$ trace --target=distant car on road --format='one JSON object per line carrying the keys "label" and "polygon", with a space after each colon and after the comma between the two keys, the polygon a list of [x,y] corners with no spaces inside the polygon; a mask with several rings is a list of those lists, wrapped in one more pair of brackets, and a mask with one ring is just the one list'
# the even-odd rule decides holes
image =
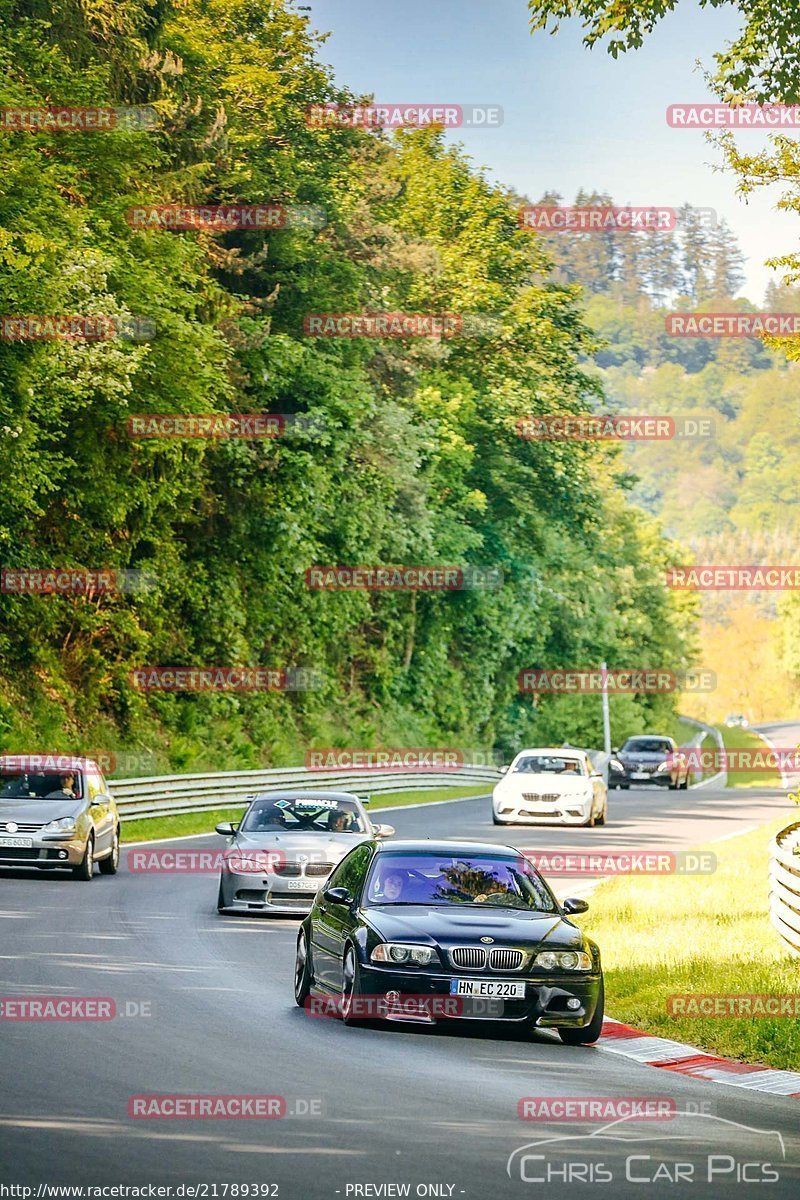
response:
{"label": "distant car on road", "polygon": [[492,815],[494,825],[526,824],[605,825],[607,817],[607,789],[601,774],[595,770],[588,753],[584,750],[561,747],[523,750],[516,756],[505,774],[493,790]]}
{"label": "distant car on road", "polygon": [[116,805],[97,763],[90,759],[57,755],[11,755],[0,757],[0,867],[33,867],[44,870],[69,868],[76,880],[91,881],[96,862],[102,874],[115,875],[119,864],[120,822]]}
{"label": "distant car on road", "polygon": [[337,791],[295,790],[264,793],[254,797],[239,824],[220,823],[215,830],[230,839],[221,870],[217,907],[219,912],[306,914],[310,910],[319,887],[345,854],[361,841],[392,836],[396,830],[390,825],[373,824],[365,811],[364,804],[356,795]]}
{"label": "distant car on road", "polygon": [[566,1044],[590,1044],[600,1036],[603,1019],[603,977],[599,950],[569,918],[589,908],[585,900],[557,901],[542,876],[517,849],[492,844],[430,841],[364,842],[345,857],[323,887],[298,934],[295,974],[295,1001],[313,1012],[315,996],[330,1000],[329,1014],[339,1014],[347,1025],[372,1020],[409,1021],[433,1024],[439,1020],[491,1018],[516,1023],[525,1029],[554,1028]]}
{"label": "distant car on road", "polygon": [[747,717],[742,714],[730,714],[725,719],[724,724],[728,727],[739,727],[746,728],[750,725]]}
{"label": "distant car on road", "polygon": [[673,789],[687,789],[689,781],[689,764],[672,738],[664,735],[638,735],[627,739],[619,750],[613,756],[622,768],[622,773],[615,771],[612,786],[624,788],[634,785],[653,783]]}

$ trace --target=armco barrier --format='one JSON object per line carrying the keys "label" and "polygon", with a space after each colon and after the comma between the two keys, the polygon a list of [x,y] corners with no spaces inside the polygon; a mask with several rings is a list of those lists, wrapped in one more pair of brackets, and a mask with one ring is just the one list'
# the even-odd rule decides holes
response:
{"label": "armco barrier", "polygon": [[295,788],[349,791],[366,796],[390,792],[479,784],[485,784],[488,792],[501,776],[500,769],[489,766],[464,765],[456,770],[415,772],[402,771],[342,770],[319,771],[301,767],[112,780],[109,785],[122,817],[127,821],[156,816],[164,816],[229,807],[245,806],[249,797],[265,789]]}
{"label": "armco barrier", "polygon": [[771,844],[769,877],[770,887],[770,921],[792,954],[800,957],[800,853],[794,853],[795,848],[800,850],[800,821],[780,831]]}

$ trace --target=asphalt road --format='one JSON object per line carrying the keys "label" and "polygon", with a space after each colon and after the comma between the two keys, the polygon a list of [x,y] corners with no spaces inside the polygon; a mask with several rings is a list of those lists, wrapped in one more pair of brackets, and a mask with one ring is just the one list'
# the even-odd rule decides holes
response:
{"label": "asphalt road", "polygon": [[[547,1031],[532,1037],[482,1024],[448,1029],[348,1029],[335,1020],[310,1018],[292,1003],[292,972],[297,921],[217,916],[215,876],[130,873],[124,859],[120,875],[81,884],[54,874],[6,873],[0,878],[0,996],[110,996],[124,1015],[107,1022],[0,1022],[0,1184],[39,1184],[140,1185],[216,1184],[219,1197],[225,1184],[276,1185],[282,1200],[403,1195],[385,1185],[411,1184],[408,1194],[470,1198],[534,1195],[548,1171],[547,1197],[573,1196],[593,1185],[628,1194],[645,1189],[651,1196],[727,1196],[734,1183],[743,1195],[797,1196],[800,1190],[799,1101],[721,1086],[641,1065],[592,1047],[566,1047]],[[390,819],[401,835],[464,836],[552,849],[679,849],[733,834],[789,809],[782,793],[703,789],[682,793],[640,790],[611,793],[610,822],[606,829],[496,829],[485,800],[396,810]],[[656,1097],[676,1107],[679,1115],[667,1121],[624,1123],[598,1141],[595,1123],[546,1124],[518,1119],[520,1098],[565,1097]],[[130,1097],[150,1094],[275,1095],[285,1097],[288,1114],[276,1120],[137,1120],[128,1115]],[[507,1162],[524,1145],[564,1135],[579,1140],[537,1146]],[[578,880],[559,881],[562,896]]]}

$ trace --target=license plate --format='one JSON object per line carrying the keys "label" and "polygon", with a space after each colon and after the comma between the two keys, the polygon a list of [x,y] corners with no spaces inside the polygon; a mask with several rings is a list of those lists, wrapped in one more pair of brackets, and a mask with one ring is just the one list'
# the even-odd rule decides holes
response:
{"label": "license plate", "polygon": [[317,889],[317,885],[305,879],[295,879],[293,880],[287,880],[287,889],[293,891],[308,891],[315,892]]}
{"label": "license plate", "polygon": [[4,836],[0,838],[0,846],[4,847],[33,848],[33,839],[30,837],[15,837]]}
{"label": "license plate", "polygon": [[510,981],[473,979],[451,979],[450,994],[457,996],[488,997],[495,997],[511,999],[525,999],[525,982],[521,980]]}
{"label": "license plate", "polygon": [[635,771],[631,773],[631,779],[645,779],[649,778],[648,773],[643,771]]}

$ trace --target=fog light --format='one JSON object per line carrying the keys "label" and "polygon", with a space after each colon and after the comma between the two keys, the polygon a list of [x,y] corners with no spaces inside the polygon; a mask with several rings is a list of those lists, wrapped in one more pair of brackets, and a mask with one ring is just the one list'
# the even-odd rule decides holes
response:
{"label": "fog light", "polygon": [[58,854],[59,859],[66,859],[68,856],[68,852],[64,850],[60,850]]}
{"label": "fog light", "polygon": [[581,1008],[581,1003],[579,999],[573,997],[567,999],[567,1008],[571,1010],[575,1010]]}

